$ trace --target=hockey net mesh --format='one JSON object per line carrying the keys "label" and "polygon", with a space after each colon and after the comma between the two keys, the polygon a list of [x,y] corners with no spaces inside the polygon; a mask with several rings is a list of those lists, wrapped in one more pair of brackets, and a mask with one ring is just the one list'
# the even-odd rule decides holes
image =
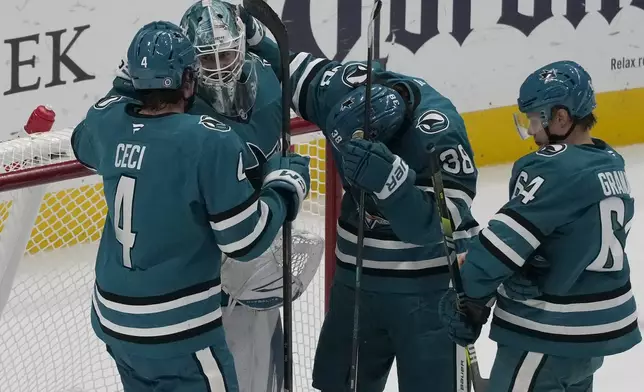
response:
{"label": "hockey net mesh", "polygon": [[[51,184],[31,186],[0,193],[0,392],[121,391],[122,387],[115,367],[102,342],[95,337],[90,324],[90,305],[94,276],[93,268],[106,210],[100,177],[90,175],[75,179],[58,181],[51,177],[45,180]],[[293,305],[294,385],[297,391],[311,390],[311,376],[314,353],[324,314],[324,267],[323,262],[309,287]],[[46,166],[74,159],[70,144],[71,130],[61,130],[0,143],[0,176],[23,169]],[[311,192],[294,226],[324,236],[325,193],[325,142],[320,132],[307,132],[292,138],[294,151],[311,157]]]}

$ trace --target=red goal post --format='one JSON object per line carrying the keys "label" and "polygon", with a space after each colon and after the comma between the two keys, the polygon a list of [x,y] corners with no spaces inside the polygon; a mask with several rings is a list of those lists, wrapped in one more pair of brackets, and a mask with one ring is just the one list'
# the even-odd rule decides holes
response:
{"label": "red goal post", "polygon": [[[65,290],[74,290],[73,286],[78,284],[79,301],[66,317],[80,324],[87,316],[90,298],[84,301],[84,290],[90,288],[93,277],[90,267],[79,272],[75,269],[42,278],[21,278],[17,272],[21,263],[29,266],[31,258],[43,256],[34,264],[51,266],[59,260],[46,260],[48,252],[73,248],[86,243],[97,244],[104,220],[105,209],[100,178],[74,158],[70,143],[71,129],[34,134],[0,143],[0,383],[2,391],[9,390],[48,390],[59,384],[60,388],[70,388],[70,382],[58,380],[74,366],[67,364],[53,376],[43,376],[43,384],[32,374],[43,365],[40,360],[58,349],[51,348],[26,358],[22,348],[35,340],[53,340],[39,328],[60,316],[51,311],[52,305],[35,306],[37,301],[46,301],[65,302],[70,292],[58,297],[50,293],[50,280],[60,281]],[[302,221],[324,227],[319,232],[325,239],[325,260],[308,291],[317,291],[307,296],[306,291],[294,304],[294,341],[296,353],[294,360],[295,385],[302,391],[310,388],[311,365],[322,319],[328,302],[328,294],[335,267],[336,227],[342,193],[342,187],[329,149],[322,133],[316,126],[299,118],[293,118],[291,122],[292,150],[311,157],[311,193],[303,206]],[[81,332],[65,331],[69,340],[90,340],[94,338],[85,326]],[[102,370],[106,378],[118,384],[112,369]],[[92,362],[99,354],[95,353],[78,363]],[[82,384],[93,385],[106,382],[92,379]],[[70,327],[66,325],[50,333],[55,335]],[[24,314],[33,311],[42,315],[30,315],[23,320]],[[74,377],[85,378],[87,371]],[[44,342],[38,342],[39,347],[44,347]],[[63,357],[59,362],[68,361]]]}

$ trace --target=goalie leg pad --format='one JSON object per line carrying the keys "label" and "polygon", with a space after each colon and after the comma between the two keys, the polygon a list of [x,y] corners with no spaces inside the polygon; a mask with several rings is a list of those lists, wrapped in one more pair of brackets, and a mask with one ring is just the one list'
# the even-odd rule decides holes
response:
{"label": "goalie leg pad", "polygon": [[255,311],[243,306],[235,306],[231,312],[224,312],[223,323],[226,334],[226,340],[234,359],[240,391],[247,392],[273,392],[278,390],[276,386],[280,380],[276,380],[275,368],[276,366],[272,343],[276,333],[282,329],[278,328],[279,318],[279,309],[264,311]]}
{"label": "goalie leg pad", "polygon": [[[260,311],[277,308],[283,305],[282,236],[280,231],[269,249],[260,257],[249,262],[242,262],[229,258],[224,261],[221,268],[222,290],[228,294],[236,302],[251,309]],[[306,290],[316,273],[324,253],[324,239],[313,233],[301,230],[293,230],[292,237],[292,288],[293,300],[295,300]]]}

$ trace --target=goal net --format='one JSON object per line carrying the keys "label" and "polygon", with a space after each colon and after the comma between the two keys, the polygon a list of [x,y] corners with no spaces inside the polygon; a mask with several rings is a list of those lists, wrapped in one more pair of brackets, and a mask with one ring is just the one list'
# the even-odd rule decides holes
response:
{"label": "goal net", "polygon": [[[102,342],[95,337],[90,324],[91,294],[94,278],[94,261],[106,213],[101,180],[74,159],[70,143],[71,129],[33,135],[0,143],[0,390],[4,392],[38,392],[123,391],[118,373]],[[325,260],[307,290],[293,303],[294,389],[298,391],[311,391],[312,364],[325,309],[326,283],[332,275],[334,263],[335,224],[341,192],[321,132],[299,118],[291,121],[293,150],[311,157],[311,192],[293,226],[316,233],[325,238]]]}

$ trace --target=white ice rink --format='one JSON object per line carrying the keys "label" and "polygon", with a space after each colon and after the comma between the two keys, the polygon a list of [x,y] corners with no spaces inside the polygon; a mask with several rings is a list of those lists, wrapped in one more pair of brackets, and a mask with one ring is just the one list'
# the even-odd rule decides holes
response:
{"label": "white ice rink", "polygon": [[[91,288],[91,277],[87,275],[95,250],[95,245],[67,251],[47,254],[47,259],[32,258],[22,265],[18,281],[36,282],[39,289],[37,295],[26,287],[15,285],[17,298],[11,301],[0,322],[0,392],[47,392],[118,391],[114,370],[100,343],[95,342],[87,325],[70,328],[74,320],[89,320],[89,292]],[[637,210],[627,247],[631,267],[633,290],[640,306],[644,306],[644,242],[639,242],[644,236],[644,209],[640,204],[639,197],[644,198],[644,145],[618,149],[626,158],[629,177],[636,201]],[[311,373],[313,357],[312,347],[321,323],[322,309],[310,306],[315,303],[321,304],[322,288],[318,280],[295,306],[296,318],[296,364],[302,372]],[[606,358],[604,365],[596,374],[595,391],[604,392],[640,390],[636,378],[641,366],[637,363],[644,359],[644,345],[639,345],[628,353]],[[473,207],[476,218],[483,225],[507,199],[510,165],[481,168],[477,195]],[[487,339],[488,329],[484,328],[481,339],[476,343],[482,374],[489,375],[495,352],[495,344]],[[44,281],[41,276],[49,276],[46,271],[62,267],[69,271],[64,279]],[[308,375],[298,373],[297,392],[312,390],[304,387]],[[397,391],[395,369],[392,369],[386,392]],[[21,305],[11,309],[12,303]]]}

